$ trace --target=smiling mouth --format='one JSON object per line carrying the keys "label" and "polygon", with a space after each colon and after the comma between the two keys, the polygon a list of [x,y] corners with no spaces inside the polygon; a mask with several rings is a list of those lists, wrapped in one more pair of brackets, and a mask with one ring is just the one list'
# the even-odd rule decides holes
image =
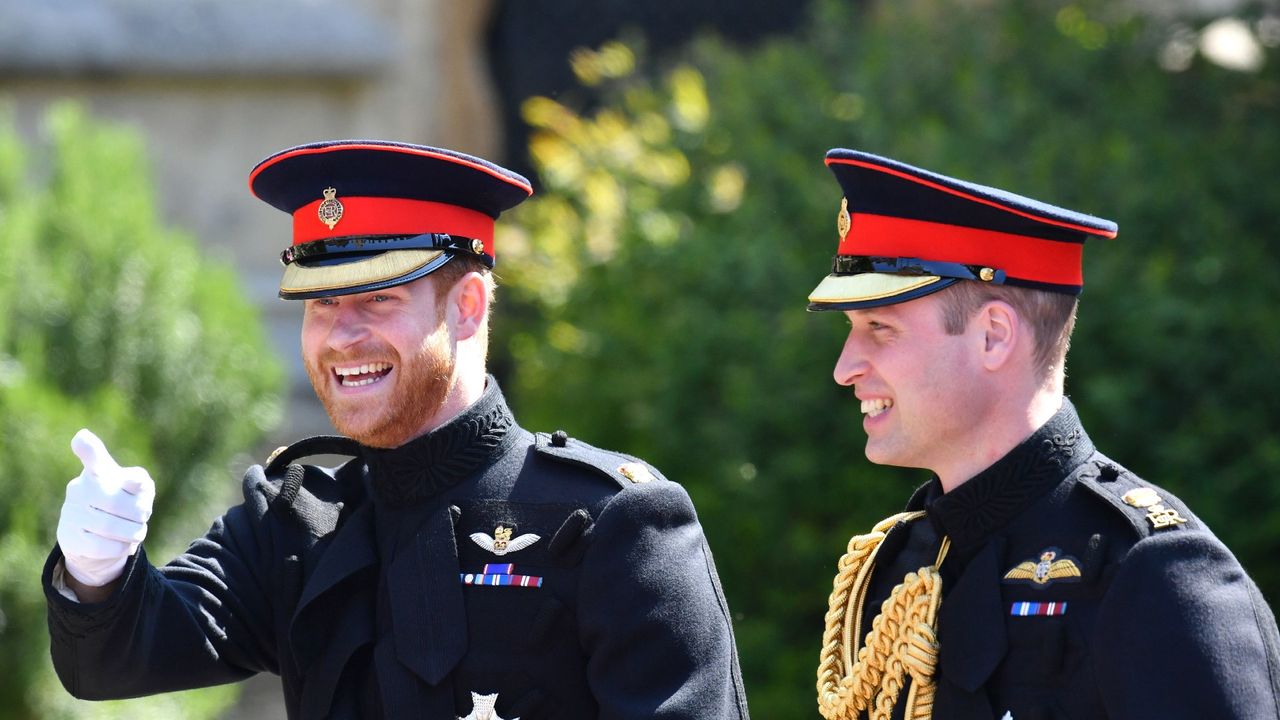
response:
{"label": "smiling mouth", "polygon": [[869,417],[873,418],[885,412],[893,406],[893,400],[885,398],[878,398],[874,399],[861,400],[861,412]]}
{"label": "smiling mouth", "polygon": [[345,387],[357,387],[369,385],[380,381],[391,371],[393,366],[388,363],[379,362],[355,366],[343,367],[335,367],[333,371],[340,384]]}

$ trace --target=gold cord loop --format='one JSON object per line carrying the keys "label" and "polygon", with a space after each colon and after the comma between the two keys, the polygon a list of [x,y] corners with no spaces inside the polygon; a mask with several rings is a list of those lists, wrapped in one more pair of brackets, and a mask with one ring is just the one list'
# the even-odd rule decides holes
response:
{"label": "gold cord loop", "polygon": [[871,720],[890,720],[908,675],[911,679],[905,717],[911,720],[931,719],[935,688],[933,680],[937,666],[939,646],[936,634],[936,619],[942,593],[942,582],[938,570],[950,547],[949,539],[944,537],[935,564],[909,574],[890,593],[861,645],[861,622],[875,557],[889,529],[900,522],[910,522],[924,516],[923,512],[899,513],[876,524],[870,533],[852,537],[846,552],[840,559],[829,603],[817,678],[818,708],[825,720],[855,720],[866,710]]}

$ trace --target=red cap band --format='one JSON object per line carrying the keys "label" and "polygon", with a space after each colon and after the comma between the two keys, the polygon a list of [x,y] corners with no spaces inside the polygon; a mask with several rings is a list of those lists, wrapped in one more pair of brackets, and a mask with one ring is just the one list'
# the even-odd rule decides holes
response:
{"label": "red cap band", "polygon": [[494,256],[493,241],[494,219],[481,212],[454,205],[430,201],[382,197],[338,197],[337,201],[342,204],[342,215],[331,230],[320,218],[317,211],[324,199],[320,198],[301,207],[293,213],[293,244],[297,245],[315,240],[345,237],[387,235],[416,235],[428,233],[443,233],[479,240],[484,243],[484,253]]}
{"label": "red cap band", "polygon": [[1008,276],[1029,281],[1080,287],[1083,283],[1082,262],[1083,244],[1049,240],[989,230],[872,214],[852,213],[850,229],[837,248],[840,255],[915,258],[926,260],[981,265],[1005,271]]}

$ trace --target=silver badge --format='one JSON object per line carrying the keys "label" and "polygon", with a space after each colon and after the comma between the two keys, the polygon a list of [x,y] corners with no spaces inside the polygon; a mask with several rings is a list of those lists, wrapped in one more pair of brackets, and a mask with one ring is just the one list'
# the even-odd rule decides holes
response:
{"label": "silver badge", "polygon": [[470,535],[471,540],[484,549],[496,555],[501,556],[511,552],[515,552],[530,546],[539,540],[541,536],[534,534],[525,534],[512,538],[513,529],[500,524],[495,529],[492,537],[481,531]]}

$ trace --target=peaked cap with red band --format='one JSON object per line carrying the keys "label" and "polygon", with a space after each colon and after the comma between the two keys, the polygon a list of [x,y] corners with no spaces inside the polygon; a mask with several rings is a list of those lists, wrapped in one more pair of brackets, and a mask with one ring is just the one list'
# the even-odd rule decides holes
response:
{"label": "peaked cap with red band", "polygon": [[324,297],[372,291],[406,283],[429,274],[459,255],[470,255],[492,268],[494,263],[494,224],[500,214],[533,194],[529,182],[520,175],[482,159],[446,149],[374,140],[346,140],[302,145],[281,151],[256,164],[248,180],[252,194],[293,217],[293,243],[280,257],[285,267],[279,294],[286,299]]}
{"label": "peaked cap with red band", "polygon": [[837,222],[841,238],[831,272],[809,296],[809,310],[845,310],[895,304],[936,292],[961,280],[1031,288],[1076,295],[1082,290],[1082,250],[1086,238],[1114,238],[1118,229],[1115,222],[1060,208],[998,189],[961,181],[868,153],[835,148],[826,154],[826,163],[845,192]]}

